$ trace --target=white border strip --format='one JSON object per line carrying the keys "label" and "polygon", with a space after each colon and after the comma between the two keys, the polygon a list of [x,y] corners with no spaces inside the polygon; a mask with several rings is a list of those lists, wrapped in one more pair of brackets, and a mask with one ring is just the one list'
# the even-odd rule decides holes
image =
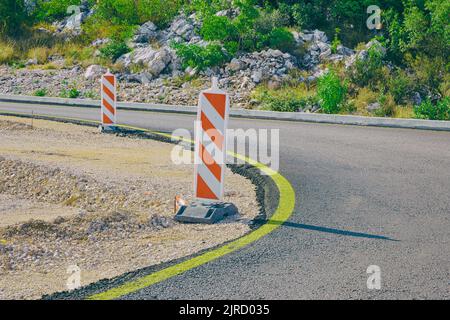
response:
{"label": "white border strip", "polygon": [[[418,129],[429,130],[450,131],[450,121],[421,120],[417,119],[403,119],[371,117],[344,115],[335,115],[319,114],[296,112],[280,112],[238,109],[230,109],[230,116],[254,119],[278,120],[336,124],[383,127]],[[19,102],[38,104],[48,104],[79,107],[89,107],[98,108],[100,104],[99,100],[76,99],[41,97],[0,95],[0,101],[5,102]],[[157,104],[133,103],[117,102],[117,109],[124,109],[157,112],[197,114],[197,107],[172,105]]]}

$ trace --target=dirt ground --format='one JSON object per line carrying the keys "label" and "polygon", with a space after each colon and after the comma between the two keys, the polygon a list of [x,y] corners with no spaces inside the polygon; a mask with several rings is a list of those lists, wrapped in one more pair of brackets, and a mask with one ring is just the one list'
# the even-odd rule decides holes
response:
{"label": "dirt ground", "polygon": [[174,145],[156,141],[102,134],[94,128],[35,119],[32,124],[30,119],[0,116],[0,299],[30,299],[39,298],[43,295],[66,290],[71,267],[79,267],[81,286],[101,279],[114,277],[129,271],[189,255],[199,251],[239,237],[250,231],[248,222],[259,213],[254,186],[247,179],[226,171],[226,200],[235,203],[241,213],[238,217],[213,225],[178,224],[173,219],[173,200],[176,195],[181,195],[188,200],[192,200],[193,169],[191,165],[176,165],[171,162],[170,154]]}

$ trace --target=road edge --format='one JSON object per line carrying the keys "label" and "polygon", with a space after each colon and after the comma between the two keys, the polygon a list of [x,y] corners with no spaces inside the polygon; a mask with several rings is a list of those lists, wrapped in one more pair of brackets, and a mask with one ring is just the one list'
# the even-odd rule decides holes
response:
{"label": "road edge", "polygon": [[[203,252],[197,253],[192,257],[182,258],[174,262],[175,264],[141,277],[134,279],[126,279],[132,273],[139,272],[140,270],[132,271],[116,278],[125,277],[123,284],[115,286],[106,290],[83,297],[89,300],[108,300],[117,299],[121,297],[135,292],[178,275],[234,252],[251,244],[274,231],[286,222],[294,212],[295,204],[295,192],[292,186],[285,177],[265,165],[245,156],[228,151],[229,155],[246,162],[247,168],[237,168],[236,170],[246,170],[253,169],[261,175],[264,174],[268,177],[278,190],[278,204],[272,215],[268,220],[264,217],[263,221],[256,221],[256,226],[251,232],[239,238],[220,245],[212,249],[208,249]],[[0,115],[16,116],[21,117],[32,117],[49,120],[58,121],[64,121],[82,125],[96,125],[100,123],[97,121],[36,114],[32,115],[0,111]],[[153,135],[157,135],[165,139],[173,137],[171,135],[147,129],[124,125],[118,125],[119,128],[147,132]],[[48,296],[44,296],[43,299],[50,299],[54,296],[61,299],[58,295],[66,293],[55,293]],[[104,279],[89,285],[87,287],[104,282],[115,281],[113,280]],[[263,199],[262,205],[267,206]]]}
{"label": "road edge", "polygon": [[[406,119],[342,115],[320,114],[297,112],[282,112],[255,110],[238,109],[231,109],[230,113],[230,117],[253,119],[290,121],[333,124],[398,128],[443,131],[450,131],[450,121],[445,121],[414,119]],[[64,106],[94,108],[99,108],[100,104],[100,100],[77,99],[42,97],[23,96],[11,95],[0,95],[0,102],[55,105]],[[136,111],[171,113],[193,114],[197,114],[197,107],[191,106],[140,103],[122,102],[118,102],[117,109]]]}

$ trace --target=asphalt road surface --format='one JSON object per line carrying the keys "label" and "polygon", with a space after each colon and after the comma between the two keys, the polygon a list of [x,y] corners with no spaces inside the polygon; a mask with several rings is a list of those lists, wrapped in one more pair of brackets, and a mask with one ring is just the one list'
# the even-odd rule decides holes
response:
{"label": "asphalt road surface", "polygon": [[[239,119],[232,118],[229,123],[230,128],[257,128],[280,129],[280,171],[290,182],[296,191],[296,208],[289,221],[269,235],[241,250],[124,297],[136,299],[407,299],[450,299],[450,132],[446,132],[304,123]],[[126,111],[121,110],[118,119],[120,123],[169,132],[180,127],[192,130],[194,117],[187,115]],[[94,109],[54,106],[0,103],[0,111],[43,114],[98,120],[99,110]],[[381,290],[368,290],[366,269],[371,265],[377,265],[381,271]]]}

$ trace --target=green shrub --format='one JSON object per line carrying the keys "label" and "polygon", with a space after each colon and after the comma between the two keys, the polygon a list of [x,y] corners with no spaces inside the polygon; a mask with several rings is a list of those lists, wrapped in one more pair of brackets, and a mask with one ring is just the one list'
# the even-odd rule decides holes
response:
{"label": "green shrub", "polygon": [[0,0],[0,37],[20,35],[23,31],[23,27],[29,24],[31,20],[26,11],[24,0]]}
{"label": "green shrub", "polygon": [[270,33],[268,37],[268,45],[269,47],[274,49],[278,49],[284,52],[292,52],[295,47],[295,40],[293,34],[288,30],[284,28],[274,28]]}
{"label": "green shrub", "polygon": [[124,54],[130,52],[130,48],[127,46],[125,42],[113,41],[109,43],[104,47],[100,49],[100,53],[101,57],[110,59],[114,61]]}
{"label": "green shrub", "polygon": [[317,94],[320,100],[321,106],[323,111],[330,114],[339,112],[341,105],[344,101],[346,95],[347,89],[347,85],[343,84],[335,72],[332,70],[327,73],[319,78],[317,82]]}
{"label": "green shrub", "polygon": [[182,43],[180,44],[172,44],[172,46],[176,51],[182,62],[184,68],[190,67],[195,68],[199,71],[201,71],[211,67],[217,66],[222,64],[229,60],[229,56],[223,51],[221,46],[216,44],[210,44],[204,47],[198,45],[192,44],[186,44]]}
{"label": "green shrub", "polygon": [[206,18],[203,22],[201,30],[201,34],[205,40],[212,41],[216,40],[224,42],[227,41],[235,40],[238,38],[238,34],[236,26],[232,24],[229,18],[224,16],[217,16],[213,15]]}
{"label": "green shrub", "polygon": [[435,105],[429,100],[424,101],[418,106],[414,106],[414,112],[417,118],[421,119],[440,120],[450,120],[450,97],[446,97]]}
{"label": "green shrub", "polygon": [[66,90],[67,89],[63,89],[60,94],[61,97],[65,98],[69,98],[74,99],[79,97],[80,96],[80,92],[76,89],[74,88],[73,88]]}
{"label": "green shrub", "polygon": [[358,59],[349,70],[349,74],[348,75],[352,83],[360,87],[363,87],[369,85],[372,89],[375,88],[379,81],[382,74],[383,60],[383,56],[381,52],[374,46],[367,51],[367,59]]}
{"label": "green shrub", "polygon": [[402,104],[406,102],[406,99],[412,88],[411,81],[406,72],[401,70],[397,70],[390,78],[389,76],[388,85],[389,91],[392,95],[394,100],[396,104]]}
{"label": "green shrub", "polygon": [[262,11],[257,18],[254,23],[254,27],[255,31],[259,33],[266,34],[270,33],[273,29],[278,28],[285,27],[289,25],[289,16],[283,13],[279,10],[274,10],[270,11]]}
{"label": "green shrub", "polygon": [[34,96],[43,97],[47,95],[48,93],[46,89],[39,89],[34,92]]}
{"label": "green shrub", "polygon": [[183,0],[173,0],[169,1],[163,0],[142,0],[138,1],[122,0],[102,0],[99,1],[96,15],[102,19],[117,25],[136,25],[151,21],[159,26],[164,26],[177,14],[183,3]]}
{"label": "green shrub", "polygon": [[300,110],[301,108],[305,106],[306,102],[305,100],[294,98],[296,97],[270,97],[268,98],[267,98],[263,105],[265,109],[268,109],[272,111],[283,112],[296,112]]}
{"label": "green shrub", "polygon": [[337,52],[337,48],[342,44],[339,38],[340,32],[341,32],[340,28],[336,28],[335,31],[335,35],[333,40],[331,44],[331,50],[333,54],[336,54]]}
{"label": "green shrub", "polygon": [[379,109],[375,111],[375,115],[381,117],[390,117],[394,115],[396,110],[396,105],[393,97],[389,94],[383,94],[379,96],[378,101],[380,104],[380,109]]}
{"label": "green shrub", "polygon": [[37,19],[40,21],[53,21],[61,19],[75,12],[68,12],[68,8],[71,6],[78,6],[81,4],[81,0],[37,0],[37,6],[35,14]]}

